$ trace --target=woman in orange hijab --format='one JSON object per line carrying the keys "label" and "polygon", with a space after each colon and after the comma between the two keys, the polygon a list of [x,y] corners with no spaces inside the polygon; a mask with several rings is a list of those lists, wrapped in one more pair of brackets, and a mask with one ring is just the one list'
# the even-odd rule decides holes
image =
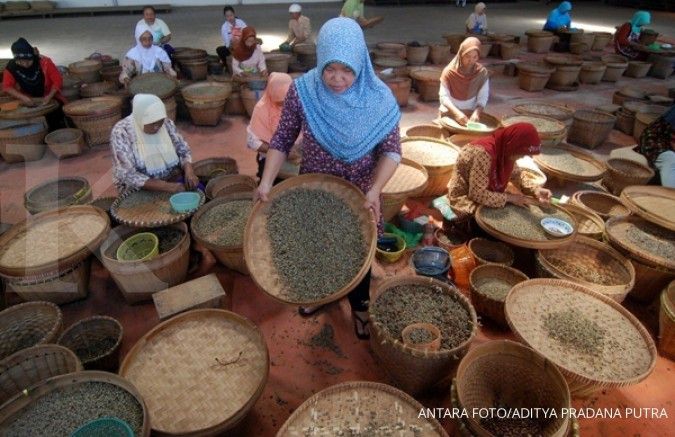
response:
{"label": "woman in orange hijab", "polygon": [[238,76],[242,76],[248,74],[259,74],[263,76],[267,76],[267,69],[264,56],[261,48],[257,41],[257,36],[256,31],[253,27],[249,26],[243,29],[241,39],[236,42],[232,49],[232,57],[233,55],[232,65],[233,75]]}
{"label": "woman in orange hijab", "polygon": [[[487,69],[479,63],[481,43],[476,37],[469,37],[464,40],[455,56],[442,72],[439,94],[440,105],[439,110],[441,116],[448,116],[464,126],[468,121],[479,121],[482,112],[486,106],[489,94],[489,81]],[[466,116],[465,111],[471,114]]]}

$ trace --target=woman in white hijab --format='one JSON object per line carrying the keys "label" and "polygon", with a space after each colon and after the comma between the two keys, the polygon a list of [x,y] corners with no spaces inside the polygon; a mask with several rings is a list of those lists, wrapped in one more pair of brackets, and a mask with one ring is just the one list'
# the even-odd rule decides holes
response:
{"label": "woman in white hijab", "polygon": [[175,124],[167,117],[164,103],[156,96],[148,94],[138,94],[133,98],[132,114],[118,122],[114,127],[111,134],[111,146],[113,157],[113,182],[120,193],[128,190],[139,189],[170,192],[177,192],[201,187],[193,169],[190,148],[181,135],[177,133]]}
{"label": "woman in white hijab", "polygon": [[136,46],[129,50],[126,54],[122,67],[122,71],[119,77],[119,81],[126,86],[127,86],[132,77],[145,73],[160,72],[176,77],[176,73],[171,66],[171,61],[167,53],[161,47],[153,45],[153,35],[151,29],[147,26],[138,25],[135,32]]}
{"label": "woman in white hijab", "polygon": [[466,27],[467,33],[472,34],[486,34],[488,29],[487,24],[487,20],[485,11],[486,7],[485,3],[480,2],[475,5],[474,13],[470,14],[466,22]]}

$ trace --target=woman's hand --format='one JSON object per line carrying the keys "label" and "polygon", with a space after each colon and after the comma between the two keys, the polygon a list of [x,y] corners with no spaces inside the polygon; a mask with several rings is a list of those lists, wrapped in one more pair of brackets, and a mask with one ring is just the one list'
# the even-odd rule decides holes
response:
{"label": "woman's hand", "polygon": [[480,114],[479,110],[474,110],[469,120],[469,121],[474,122],[480,122]]}
{"label": "woman's hand", "polygon": [[366,202],[364,203],[364,207],[371,210],[374,214],[376,221],[379,221],[380,215],[380,192],[372,189],[366,193]]}
{"label": "woman's hand", "polygon": [[506,202],[509,203],[522,207],[525,207],[532,202],[524,195],[518,194],[516,194],[506,193]]}
{"label": "woman's hand", "polygon": [[539,202],[546,203],[550,203],[552,195],[552,192],[548,189],[541,187],[537,187],[534,191],[535,196],[538,200]]}
{"label": "woman's hand", "polygon": [[52,97],[48,95],[43,98],[41,105],[44,105],[42,106],[49,104],[52,99]]}
{"label": "woman's hand", "polygon": [[183,183],[175,182],[176,183],[170,182],[166,182],[165,189],[166,192],[173,193],[177,193],[185,191],[185,186]]}
{"label": "woman's hand", "polygon": [[260,73],[262,77],[268,77],[269,74],[267,70],[262,70],[264,71],[260,71],[262,72]]}
{"label": "woman's hand", "polygon": [[188,190],[192,190],[196,188],[200,182],[199,179],[194,172],[193,168],[191,164],[187,164],[184,169],[185,188]]}
{"label": "woman's hand", "polygon": [[23,106],[30,107],[32,107],[37,106],[36,102],[31,98],[25,95],[22,95],[20,99]]}
{"label": "woman's hand", "polygon": [[456,115],[456,121],[462,126],[466,126],[469,120],[467,116],[463,113],[461,113]]}
{"label": "woman's hand", "polygon": [[269,200],[268,196],[271,189],[271,185],[261,182],[258,186],[254,192],[253,199],[254,203],[255,202],[259,200],[263,202],[267,202]]}

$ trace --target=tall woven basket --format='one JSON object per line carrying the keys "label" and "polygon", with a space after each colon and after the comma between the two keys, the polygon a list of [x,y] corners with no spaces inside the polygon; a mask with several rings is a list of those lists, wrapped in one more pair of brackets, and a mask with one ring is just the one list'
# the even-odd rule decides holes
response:
{"label": "tall woven basket", "polygon": [[606,140],[614,126],[616,121],[616,117],[600,111],[578,110],[574,115],[572,125],[569,131],[567,141],[582,146],[593,149],[600,145]]}
{"label": "tall woven basket", "polygon": [[619,195],[626,186],[635,185],[645,185],[656,175],[653,169],[631,160],[618,158],[611,158],[606,162],[607,172],[603,181],[607,187],[611,190],[614,195]]}
{"label": "tall woven basket", "polygon": [[675,281],[673,281],[662,291],[660,302],[659,329],[659,348],[662,355],[672,360],[675,360]]}

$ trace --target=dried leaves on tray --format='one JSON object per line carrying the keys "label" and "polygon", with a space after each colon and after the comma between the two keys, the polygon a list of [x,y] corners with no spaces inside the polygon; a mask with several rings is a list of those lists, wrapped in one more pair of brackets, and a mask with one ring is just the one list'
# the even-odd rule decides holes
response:
{"label": "dried leaves on tray", "polygon": [[409,159],[421,165],[426,166],[438,167],[445,166],[450,166],[455,164],[459,155],[458,151],[450,146],[431,141],[421,140],[415,140],[413,141],[406,141],[402,143],[402,153],[404,158]]}
{"label": "dried leaves on tray", "polygon": [[573,220],[571,216],[565,212],[551,207],[531,205],[524,207],[520,207],[512,204],[508,204],[501,208],[482,208],[481,218],[487,225],[496,230],[512,237],[530,241],[545,241],[550,239],[539,222],[546,217],[552,217],[557,218],[572,224]]}
{"label": "dried leaves on tray", "polygon": [[635,245],[640,249],[657,257],[671,260],[675,259],[675,232],[666,229],[650,223],[642,221],[639,225],[634,225],[629,228],[626,234],[628,242]]}
{"label": "dried leaves on tray", "polygon": [[254,203],[250,200],[237,200],[220,204],[210,209],[200,216],[199,220],[195,225],[196,234],[208,242],[223,247],[238,247],[243,245],[244,231],[246,224]]}
{"label": "dried leaves on tray", "polygon": [[164,216],[174,216],[169,200],[173,193],[154,191],[140,190],[131,193],[120,202],[117,208],[117,214],[120,219],[127,221],[142,221],[148,219],[158,219]]}

